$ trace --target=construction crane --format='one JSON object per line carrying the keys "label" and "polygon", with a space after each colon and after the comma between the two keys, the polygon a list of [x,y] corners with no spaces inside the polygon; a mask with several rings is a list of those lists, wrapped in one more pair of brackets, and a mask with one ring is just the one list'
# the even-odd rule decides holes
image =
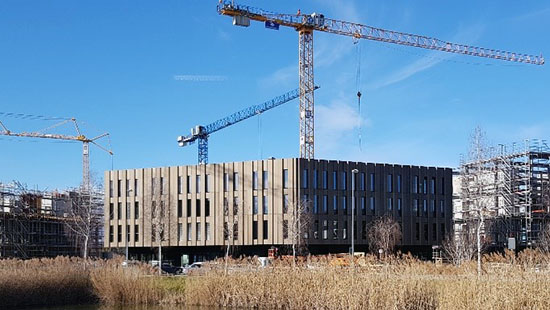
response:
{"label": "construction crane", "polygon": [[299,72],[300,106],[300,158],[314,159],[314,93],[310,91],[314,88],[313,44],[313,31],[319,31],[348,36],[358,39],[364,39],[391,43],[447,52],[488,58],[529,64],[544,65],[543,55],[536,56],[453,43],[430,37],[399,32],[343,21],[326,18],[321,14],[301,14],[299,10],[297,14],[284,14],[271,12],[261,9],[248,6],[235,4],[233,0],[220,0],[217,9],[219,14],[233,17],[233,25],[248,27],[251,20],[265,22],[265,28],[278,30],[280,25],[293,28],[298,31],[299,39]]}
{"label": "construction crane", "polygon": [[[208,141],[209,135],[224,128],[276,107],[299,97],[300,93],[300,89],[295,89],[261,104],[252,106],[237,112],[227,117],[223,118],[205,126],[197,125],[191,129],[191,134],[187,136],[179,136],[177,140],[180,147],[192,144],[198,140],[198,164],[208,164]],[[311,90],[315,90],[319,88],[318,86],[314,86]]]}
{"label": "construction crane", "polygon": [[[79,141],[83,143],[83,149],[82,158],[83,168],[82,187],[84,192],[88,193],[91,189],[90,178],[89,153],[89,144],[91,143],[110,154],[113,155],[112,151],[100,145],[96,141],[104,137],[109,136],[109,133],[104,133],[93,138],[89,138],[82,134],[75,118],[69,118],[71,119],[66,119],[49,127],[38,132],[23,132],[17,133],[10,131],[0,120],[0,129],[1,127],[0,135],[19,137],[39,138],[50,139],[75,141]],[[74,126],[76,132],[76,136],[57,134],[43,133],[43,132],[63,125],[71,122]]]}

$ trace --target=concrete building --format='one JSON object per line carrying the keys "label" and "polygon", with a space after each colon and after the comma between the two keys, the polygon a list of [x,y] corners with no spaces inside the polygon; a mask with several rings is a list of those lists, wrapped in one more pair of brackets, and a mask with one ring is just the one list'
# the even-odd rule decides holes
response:
{"label": "concrete building", "polygon": [[[366,236],[367,227],[374,218],[389,213],[401,224],[403,234],[401,244],[403,250],[430,252],[432,245],[439,244],[452,227],[452,169],[443,168],[322,160],[290,159],[269,159],[254,161],[186,166],[106,171],[105,176],[105,247],[112,250],[117,249],[122,253],[127,245],[132,258],[151,259],[158,244],[155,232],[158,226],[162,232],[163,256],[180,264],[181,257],[221,254],[225,245],[229,243],[236,246],[239,253],[265,255],[270,247],[284,247],[292,243],[288,235],[288,222],[292,216],[288,206],[300,201],[307,201],[309,218],[306,236],[309,251],[313,253],[347,252],[350,244],[351,224],[352,170],[357,169],[354,194],[356,198],[356,251],[366,251],[368,247]],[[235,240],[229,240],[227,228],[234,225]]]}

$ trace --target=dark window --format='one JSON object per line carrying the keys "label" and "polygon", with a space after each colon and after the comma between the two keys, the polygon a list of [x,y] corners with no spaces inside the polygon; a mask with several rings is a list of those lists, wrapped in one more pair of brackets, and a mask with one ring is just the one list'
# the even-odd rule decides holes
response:
{"label": "dark window", "polygon": [[360,190],[365,190],[365,174],[366,173],[362,172],[360,174]]}
{"label": "dark window", "polygon": [[337,190],[338,180],[337,171],[333,171],[333,181],[332,188],[333,190]]}
{"label": "dark window", "polygon": [[223,184],[224,192],[227,192],[228,191],[228,187],[229,179],[228,173],[224,173],[223,180]]}
{"label": "dark window", "polygon": [[122,219],[122,203],[120,202],[118,202],[117,207],[117,219]]}
{"label": "dark window", "polygon": [[201,201],[200,199],[196,199],[196,216],[199,217],[201,216]]}
{"label": "dark window", "polygon": [[284,214],[288,213],[288,209],[289,203],[288,196],[286,193],[283,197],[283,212]]}
{"label": "dark window", "polygon": [[319,222],[320,221],[316,220],[314,222],[314,234],[313,232],[314,239],[318,239],[319,229]]}
{"label": "dark window", "polygon": [[364,240],[368,239],[367,238],[367,226],[366,221],[363,220],[362,222],[361,231],[361,238]]}
{"label": "dark window", "polygon": [[360,205],[361,203],[360,209],[361,207],[361,213],[362,215],[366,215],[366,201],[365,197],[361,197],[360,200]]}
{"label": "dark window", "polygon": [[182,177],[180,176],[177,177],[177,182],[178,194],[181,194],[182,192]]}
{"label": "dark window", "polygon": [[134,225],[134,242],[138,242],[139,240],[139,225]]}
{"label": "dark window", "polygon": [[258,223],[257,221],[253,221],[252,230],[252,238],[256,240],[257,238],[258,240]]}
{"label": "dark window", "polygon": [[436,192],[436,181],[435,177],[432,177],[430,181],[430,194],[435,194]]}
{"label": "dark window", "polygon": [[387,192],[391,193],[392,191],[393,193],[393,176],[392,174],[388,174],[387,177]]}
{"label": "dark window", "polygon": [[413,177],[413,181],[412,188],[411,188],[413,193],[418,193],[419,191],[419,179],[417,175],[416,175]]}
{"label": "dark window", "polygon": [[435,200],[431,199],[433,200],[430,200],[430,210],[432,214],[432,218],[433,216],[435,219],[436,215]]}
{"label": "dark window", "polygon": [[200,175],[196,175],[196,193],[200,193],[200,185],[201,181],[200,183],[201,179],[200,181],[201,177],[200,179],[201,176]]}
{"label": "dark window", "polygon": [[313,197],[313,212],[314,214],[318,214],[319,213],[318,202],[319,204],[318,200],[318,197],[319,196],[315,195]]}
{"label": "dark window", "polygon": [[427,177],[424,177],[423,179],[423,183],[422,190],[423,194],[427,194],[428,186],[428,182]]}
{"label": "dark window", "polygon": [[388,199],[387,197],[387,207],[389,212],[391,213],[393,210],[393,200],[390,196]]}
{"label": "dark window", "polygon": [[253,196],[253,209],[252,207],[253,214],[257,214],[258,212],[258,198],[257,196]]}
{"label": "dark window", "polygon": [[131,215],[130,212],[131,214],[131,202],[127,202],[126,205],[126,219],[130,219]]}
{"label": "dark window", "polygon": [[186,191],[187,193],[191,193],[191,176],[187,175],[186,178]]}
{"label": "dark window", "polygon": [[434,223],[432,225],[432,240],[435,241],[437,240],[437,225],[438,224]]}
{"label": "dark window", "polygon": [[263,214],[268,214],[268,196],[264,195],[263,198],[262,202],[263,204]]}
{"label": "dark window", "polygon": [[140,215],[139,206],[139,202],[136,201],[134,204],[134,217],[135,219],[139,219]]}
{"label": "dark window", "polygon": [[130,225],[126,225],[126,232],[127,242],[130,242],[130,236],[131,238],[130,231]]}
{"label": "dark window", "polygon": [[427,241],[428,241],[429,237],[428,239],[428,224],[424,224],[424,240]]}
{"label": "dark window", "polygon": [[178,218],[181,218],[183,215],[183,207],[182,200],[178,200],[177,213]]}
{"label": "dark window", "polygon": [[375,197],[371,197],[373,196],[369,197],[369,203],[370,207],[371,215],[375,215]]}
{"label": "dark window", "polygon": [[444,237],[446,233],[445,225],[446,224],[442,223],[440,225],[441,238],[445,238]]}
{"label": "dark window", "polygon": [[341,189],[343,190],[347,190],[347,173],[346,171],[342,171],[341,176],[342,174],[341,181]]}
{"label": "dark window", "polygon": [[349,214],[347,212],[347,198],[348,197],[344,196],[342,198],[342,206],[343,214],[345,215]]}
{"label": "dark window", "polygon": [[288,188],[289,179],[288,174],[288,169],[284,169],[283,172],[283,188]]}
{"label": "dark window", "polygon": [[117,230],[117,242],[122,242],[122,225],[118,225]]}
{"label": "dark window", "polygon": [[318,171],[315,169],[314,168],[313,175],[313,188],[316,189],[317,189],[318,185]]}
{"label": "dark window", "polygon": [[371,192],[374,192],[375,190],[375,177],[374,173],[370,173],[369,176],[369,188]]}
{"label": "dark window", "polygon": [[236,191],[238,190],[239,186],[239,176],[238,172],[234,172],[233,175],[233,190]]}
{"label": "dark window", "polygon": [[420,239],[420,225],[421,224],[417,223],[415,225],[415,238],[418,242]]}
{"label": "dark window", "polygon": [[265,220],[263,222],[263,238],[264,240],[268,239],[268,222],[269,221]]}
{"label": "dark window", "polygon": [[109,182],[109,197],[113,197],[113,182],[111,179]]}
{"label": "dark window", "polygon": [[121,197],[122,186],[121,185],[121,180],[117,180],[117,197]]}
{"label": "dark window", "polygon": [[205,175],[205,192],[210,192],[210,177],[209,175]]}
{"label": "dark window", "polygon": [[423,203],[423,216],[426,217],[427,217],[428,213],[427,206],[427,202],[424,198]]}
{"label": "dark window", "polygon": [[419,201],[418,199],[414,199],[413,202],[413,211],[416,215],[418,217],[420,216]]}
{"label": "dark window", "polygon": [[263,189],[267,189],[269,186],[269,172],[267,171],[263,171],[262,174],[262,183]]}
{"label": "dark window", "polygon": [[258,188],[258,176],[256,171],[253,171],[252,176],[252,184],[253,190],[257,190]]}
{"label": "dark window", "polygon": [[206,217],[210,216],[210,199],[208,198],[206,198],[205,203],[205,215]]}
{"label": "dark window", "polygon": [[164,178],[162,177],[160,177],[160,193],[161,195],[164,194]]}
{"label": "dark window", "polygon": [[283,237],[284,239],[288,239],[288,220],[283,220]]}
{"label": "dark window", "polygon": [[303,169],[302,174],[302,188],[308,188],[308,169]]}
{"label": "dark window", "polygon": [[445,204],[444,200],[440,200],[440,215],[441,217],[445,217]]}
{"label": "dark window", "polygon": [[186,208],[186,215],[187,217],[191,217],[192,203],[191,199],[187,199]]}
{"label": "dark window", "polygon": [[328,197],[329,196],[325,195],[323,197],[323,204],[322,209],[323,207],[322,212],[324,214],[328,214]]}
{"label": "dark window", "polygon": [[398,216],[401,217],[402,215],[402,211],[401,198],[398,198],[397,201],[397,206]]}
{"label": "dark window", "polygon": [[397,176],[397,192],[400,193],[402,189],[402,178],[400,174],[398,175]]}
{"label": "dark window", "polygon": [[239,197],[233,197],[233,215],[238,215],[239,207]]}
{"label": "dark window", "polygon": [[110,203],[109,206],[109,219],[112,220],[114,219],[114,207],[113,203]]}
{"label": "dark window", "polygon": [[323,189],[328,189],[328,171],[323,171]]}
{"label": "dark window", "polygon": [[129,197],[130,195],[130,180],[126,179],[126,188],[125,186],[126,197]]}
{"label": "dark window", "polygon": [[233,239],[236,240],[238,239],[239,231],[238,223],[236,221],[233,225]]}
{"label": "dark window", "polygon": [[337,196],[333,196],[333,214],[336,215],[338,214],[338,198]]}
{"label": "dark window", "polygon": [[138,194],[139,187],[138,184],[138,180],[136,179],[134,179],[134,196],[137,196]]}
{"label": "dark window", "polygon": [[113,225],[110,225],[109,228],[109,242],[112,243],[114,242],[114,236]]}

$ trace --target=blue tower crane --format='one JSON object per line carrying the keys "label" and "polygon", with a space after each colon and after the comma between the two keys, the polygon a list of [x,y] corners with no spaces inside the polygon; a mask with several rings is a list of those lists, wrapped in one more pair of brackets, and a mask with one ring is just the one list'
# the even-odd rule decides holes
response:
{"label": "blue tower crane", "polygon": [[[232,114],[227,117],[218,120],[206,126],[198,125],[191,129],[191,134],[186,136],[179,136],[177,140],[180,147],[192,144],[198,140],[198,164],[208,164],[208,141],[209,135],[224,128],[276,107],[299,97],[300,93],[300,89],[295,89],[261,104],[252,106]],[[318,89],[320,87],[315,85],[314,90]]]}

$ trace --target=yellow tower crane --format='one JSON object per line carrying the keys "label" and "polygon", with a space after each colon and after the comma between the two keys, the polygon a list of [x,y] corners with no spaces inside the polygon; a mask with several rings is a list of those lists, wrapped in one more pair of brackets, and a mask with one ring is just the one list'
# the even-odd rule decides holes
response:
{"label": "yellow tower crane", "polygon": [[[90,179],[89,144],[91,143],[110,154],[113,155],[112,151],[100,145],[96,141],[104,137],[109,136],[109,133],[104,133],[93,138],[89,138],[82,134],[75,118],[70,118],[62,121],[40,131],[36,132],[20,132],[18,133],[10,131],[0,120],[0,135],[19,137],[39,138],[48,139],[79,141],[83,143],[82,161],[83,167],[82,188],[84,192],[88,193],[91,188]],[[45,133],[44,132],[68,123],[72,123],[76,132],[75,136],[59,134]]]}
{"label": "yellow tower crane", "polygon": [[536,65],[544,65],[544,57],[485,48],[449,42],[430,37],[393,31],[355,23],[326,18],[321,14],[303,14],[298,10],[298,14],[287,14],[271,12],[261,9],[243,5],[235,4],[233,0],[220,0],[217,9],[219,14],[233,17],[233,25],[246,27],[250,26],[250,20],[265,22],[265,28],[278,30],[280,25],[296,29],[299,35],[299,56],[300,122],[300,158],[314,159],[314,109],[313,38],[313,31],[319,31],[352,37],[356,39],[364,39],[391,43],[447,52]]}

